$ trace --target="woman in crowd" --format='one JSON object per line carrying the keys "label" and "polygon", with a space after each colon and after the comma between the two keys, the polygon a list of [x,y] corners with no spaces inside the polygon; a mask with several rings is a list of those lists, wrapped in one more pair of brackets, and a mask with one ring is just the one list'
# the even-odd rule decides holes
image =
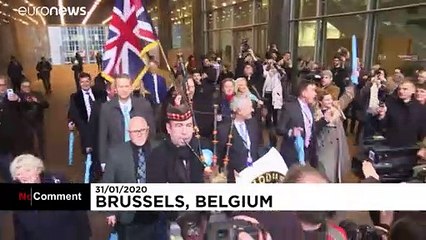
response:
{"label": "woman in crowd", "polygon": [[[14,211],[13,218],[15,233],[15,240],[55,240],[59,238],[63,240],[89,240],[91,235],[90,224],[86,212],[76,211]],[[10,166],[10,171],[13,178],[16,183],[27,184],[36,184],[49,183],[60,184],[63,180],[59,177],[46,173],[42,160],[32,155],[25,154],[19,156],[14,159]]]}
{"label": "woman in crowd", "polygon": [[221,91],[221,96],[219,106],[219,112],[222,118],[222,121],[227,120],[231,121],[231,114],[232,112],[230,106],[231,101],[235,94],[234,90],[235,90],[234,80],[231,78],[226,78],[222,81],[221,86],[222,84]]}
{"label": "woman in crowd", "polygon": [[317,97],[318,103],[315,113],[315,120],[317,123],[326,121],[326,125],[319,124],[317,138],[317,149],[318,159],[324,169],[326,175],[331,182],[342,182],[342,178],[351,168],[349,150],[345,133],[343,126],[343,121],[345,117],[343,112],[351,102],[354,96],[353,87],[348,87],[346,91],[339,100],[333,99],[331,94],[324,90],[320,91]]}

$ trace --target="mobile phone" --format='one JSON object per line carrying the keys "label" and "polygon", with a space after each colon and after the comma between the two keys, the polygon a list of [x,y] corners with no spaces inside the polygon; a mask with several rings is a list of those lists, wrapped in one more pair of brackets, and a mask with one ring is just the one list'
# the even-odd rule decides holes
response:
{"label": "mobile phone", "polygon": [[13,95],[14,93],[13,89],[7,89],[7,96],[9,97]]}

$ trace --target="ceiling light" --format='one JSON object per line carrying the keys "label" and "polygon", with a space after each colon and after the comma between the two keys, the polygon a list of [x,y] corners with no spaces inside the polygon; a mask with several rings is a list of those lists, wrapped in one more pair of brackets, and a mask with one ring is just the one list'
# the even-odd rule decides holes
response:
{"label": "ceiling light", "polygon": [[92,6],[83,20],[82,24],[85,25],[90,18],[93,13],[96,9],[99,4],[102,0],[96,0]]}
{"label": "ceiling light", "polygon": [[103,26],[104,25],[109,22],[112,18],[112,16],[109,17],[102,22]]}

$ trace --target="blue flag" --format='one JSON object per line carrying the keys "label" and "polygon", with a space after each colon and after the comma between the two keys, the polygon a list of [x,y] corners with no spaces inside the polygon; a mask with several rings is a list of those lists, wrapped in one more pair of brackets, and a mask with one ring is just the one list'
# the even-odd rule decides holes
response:
{"label": "blue flag", "polygon": [[299,162],[302,166],[306,165],[305,162],[304,144],[304,141],[302,137],[301,136],[297,136],[296,138],[295,136],[295,142],[294,142],[298,157]]}
{"label": "blue flag", "polygon": [[202,153],[204,157],[204,161],[206,166],[209,167],[212,165],[213,159],[212,161],[213,153],[211,150],[207,149],[202,149]]}
{"label": "blue flag", "polygon": [[114,232],[112,233],[110,233],[109,240],[118,240],[118,234]]}
{"label": "blue flag", "polygon": [[72,131],[70,131],[69,136],[69,151],[68,160],[68,164],[70,167],[73,163],[73,158],[74,152],[73,154],[74,148],[74,132]]}
{"label": "blue flag", "polygon": [[359,72],[358,69],[358,63],[357,50],[358,52],[357,45],[357,40],[355,35],[353,35],[352,38],[352,69],[351,80],[354,85],[358,85]]}
{"label": "blue flag", "polygon": [[92,164],[92,155],[89,153],[86,158],[85,165],[84,184],[85,183],[90,183],[90,168]]}

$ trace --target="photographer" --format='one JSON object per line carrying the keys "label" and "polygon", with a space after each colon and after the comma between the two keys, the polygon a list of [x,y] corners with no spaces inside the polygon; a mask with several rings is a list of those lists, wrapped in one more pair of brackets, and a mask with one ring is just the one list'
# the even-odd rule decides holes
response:
{"label": "photographer", "polygon": [[265,81],[263,86],[262,95],[266,100],[266,106],[268,112],[266,118],[266,126],[269,128],[271,125],[271,118],[272,120],[273,126],[276,126],[278,119],[278,110],[282,108],[283,102],[281,79],[282,74],[283,76],[283,71],[277,63],[273,60],[268,60],[264,66],[264,73]]}
{"label": "photographer", "polygon": [[[357,101],[359,105],[355,115],[360,123],[358,131],[363,131],[363,137],[359,136],[361,138],[367,138],[373,136],[378,128],[378,122],[376,116],[380,105],[385,102],[386,98],[389,93],[386,87],[386,74],[383,69],[379,69],[374,72],[374,75],[370,79],[370,80],[366,82],[364,87],[360,90],[359,95]],[[360,139],[356,139],[359,141]]]}
{"label": "photographer", "polygon": [[263,68],[262,61],[256,57],[253,50],[249,46],[246,40],[243,40],[241,47],[241,51],[240,51],[235,72],[235,78],[243,77],[246,78],[250,86],[251,91],[259,98],[261,97],[259,93],[263,86],[264,81],[263,74]]}

